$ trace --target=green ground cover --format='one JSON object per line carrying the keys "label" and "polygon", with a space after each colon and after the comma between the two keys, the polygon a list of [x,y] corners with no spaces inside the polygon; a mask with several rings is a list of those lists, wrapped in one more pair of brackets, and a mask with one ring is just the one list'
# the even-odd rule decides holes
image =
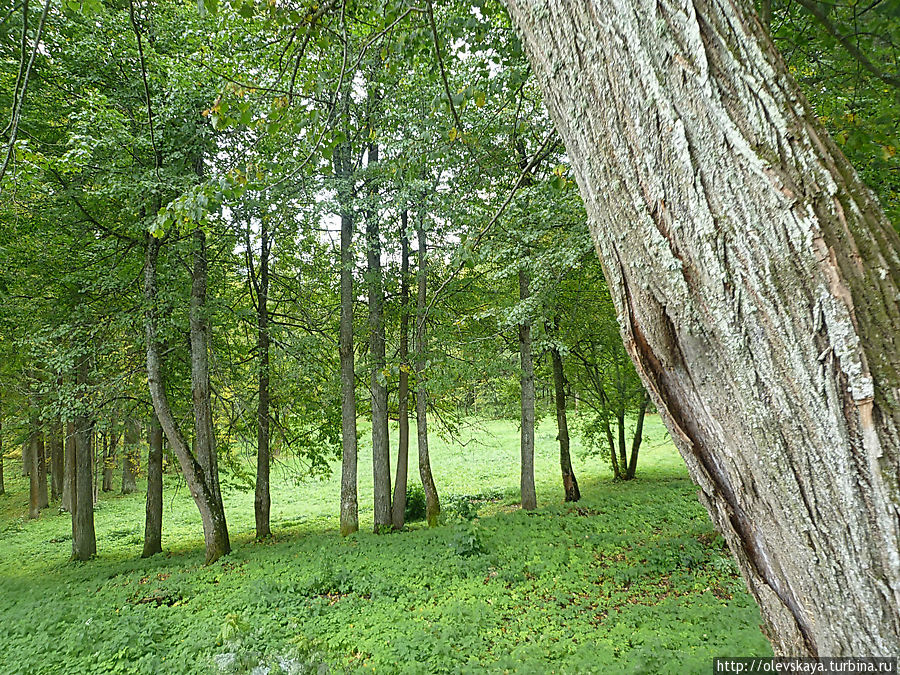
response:
{"label": "green ground cover", "polygon": [[[185,487],[175,476],[166,476],[163,555],[141,561],[144,495],[103,495],[96,511],[99,558],[87,564],[70,564],[70,519],[50,508],[36,521],[26,521],[27,485],[7,459],[7,495],[0,497],[0,673],[313,673],[324,672],[483,673],[681,673],[708,672],[716,655],[772,655],[759,629],[760,618],[719,536],[715,534],[681,462],[656,417],[651,417],[637,481],[614,484],[600,458],[584,458],[577,442],[573,449],[583,500],[575,506],[562,503],[554,425],[548,420],[537,429],[536,466],[540,509],[529,515],[517,509],[518,430],[511,422],[482,422],[448,439],[432,439],[434,474],[446,512],[446,524],[430,530],[415,522],[406,533],[371,535],[371,509],[360,508],[362,532],[342,540],[337,533],[339,466],[327,481],[298,482],[281,469],[273,472],[273,542],[253,542],[253,494],[233,488],[224,489],[234,553],[205,568],[199,518]],[[360,505],[371,504],[371,469],[361,428]],[[409,474],[418,482],[415,461]]]}

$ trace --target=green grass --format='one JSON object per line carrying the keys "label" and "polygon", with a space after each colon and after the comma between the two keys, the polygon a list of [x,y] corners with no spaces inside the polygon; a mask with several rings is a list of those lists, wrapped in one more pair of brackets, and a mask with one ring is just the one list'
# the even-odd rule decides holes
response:
{"label": "green grass", "polygon": [[[185,487],[173,476],[166,476],[163,556],[140,560],[144,495],[103,496],[96,513],[99,558],[88,563],[70,563],[70,519],[51,508],[37,521],[26,521],[27,485],[7,459],[8,494],[0,498],[0,672],[7,673],[265,673],[339,672],[468,673],[495,672],[542,673],[708,673],[715,655],[771,655],[759,628],[760,617],[719,537],[715,535],[681,461],[655,416],[650,422],[636,482],[612,483],[605,463],[573,449],[583,500],[576,506],[562,503],[554,425],[548,420],[537,431],[538,511],[529,515],[517,509],[518,430],[508,422],[484,422],[450,439],[432,439],[432,462],[449,521],[432,531],[416,523],[407,533],[371,535],[371,464],[361,428],[360,495],[362,532],[343,540],[336,534],[340,468],[325,482],[299,483],[282,470],[273,473],[273,542],[253,542],[253,493],[225,489],[234,552],[204,568],[199,519]],[[472,502],[480,515],[473,522],[457,516]],[[417,482],[417,466],[412,461],[410,482]]]}

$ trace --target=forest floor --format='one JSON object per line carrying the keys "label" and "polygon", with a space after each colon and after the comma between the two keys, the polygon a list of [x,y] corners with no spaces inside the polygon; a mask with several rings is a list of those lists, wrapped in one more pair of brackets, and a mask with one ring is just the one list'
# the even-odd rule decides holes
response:
{"label": "forest floor", "polygon": [[[36,521],[26,521],[27,485],[11,459],[6,464],[8,494],[0,497],[0,673],[317,673],[321,672],[450,673],[709,673],[714,655],[771,656],[757,612],[720,537],[715,534],[678,454],[653,415],[634,481],[614,484],[605,460],[585,456],[576,442],[573,458],[583,497],[577,505],[563,503],[554,424],[548,419],[537,428],[536,466],[539,509],[529,514],[518,509],[518,429],[510,422],[482,422],[448,439],[432,439],[432,462],[447,521],[433,530],[414,522],[405,533],[371,535],[371,466],[362,429],[359,473],[362,532],[341,540],[337,531],[340,467],[323,481],[297,481],[288,470],[273,470],[272,542],[253,542],[253,493],[226,482],[224,489],[233,553],[205,568],[199,517],[186,489],[175,475],[166,475],[164,506],[164,554],[142,561],[144,486],[131,496],[103,493],[95,511],[99,558],[88,563],[71,563],[71,518],[51,507]],[[416,460],[410,465],[410,484],[419,483]]]}

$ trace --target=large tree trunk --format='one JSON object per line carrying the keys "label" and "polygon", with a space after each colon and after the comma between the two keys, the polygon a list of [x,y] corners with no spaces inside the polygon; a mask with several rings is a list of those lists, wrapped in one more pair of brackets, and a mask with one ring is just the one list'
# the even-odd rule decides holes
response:
{"label": "large tree trunk", "polygon": [[[162,376],[162,363],[159,351],[156,311],[155,307],[157,294],[156,270],[160,241],[148,235],[147,240],[144,273],[144,295],[146,306],[145,328],[146,334],[148,382],[153,406],[170,446],[178,459],[187,485],[200,513],[204,534],[207,565],[231,551],[221,496],[207,481],[206,473],[211,457],[205,456],[206,467],[194,456],[177,424],[167,398],[166,388]],[[203,311],[205,292],[200,293],[199,285],[205,285],[205,273],[199,282],[195,279],[192,289],[191,325],[192,339],[192,385],[198,374],[193,366],[195,361],[203,358],[201,354],[194,355],[195,331],[199,313]],[[197,395],[197,389],[192,387],[195,401],[204,397]],[[195,413],[195,434],[197,417],[203,418],[205,412]],[[207,445],[205,452],[211,451]]]}
{"label": "large tree trunk", "polygon": [[75,481],[75,429],[73,421],[64,422],[65,435],[64,448],[65,452],[64,465],[63,486],[61,502],[61,508],[70,513],[74,512],[73,506],[74,500],[73,500]]}
{"label": "large tree trunk", "polygon": [[[520,443],[520,485],[521,507],[526,510],[534,510],[537,506],[534,476],[534,440],[535,418],[535,391],[530,320],[525,320],[518,327],[521,374],[520,378],[521,392]],[[529,279],[526,271],[520,270],[518,274],[519,297],[522,302],[529,297]]]}
{"label": "large tree trunk", "polygon": [[420,213],[417,231],[418,247],[418,265],[416,331],[416,340],[415,344],[416,356],[415,368],[416,378],[416,411],[418,454],[420,477],[426,497],[426,521],[431,528],[437,525],[440,513],[440,505],[439,498],[433,478],[430,462],[427,422],[427,396],[425,366],[427,351],[427,335],[426,331],[427,307],[427,239],[424,227],[424,220]]}
{"label": "large tree trunk", "polygon": [[[371,361],[370,384],[372,415],[373,486],[374,529],[377,534],[391,527],[391,502],[390,453],[388,433],[388,403],[385,369],[385,336],[383,322],[383,287],[379,223],[376,209],[371,208],[366,211],[367,279],[369,322],[369,349]],[[378,144],[369,144],[367,166],[371,168],[378,163]],[[374,190],[369,189],[370,198],[374,198]]]}
{"label": "large tree trunk", "polygon": [[406,497],[408,478],[409,421],[408,351],[409,323],[409,249],[408,226],[408,211],[404,209],[401,213],[401,257],[399,351],[400,369],[398,391],[398,415],[399,429],[398,456],[391,509],[392,526],[397,530],[402,529],[405,523]]}
{"label": "large tree trunk", "polygon": [[[334,151],[335,172],[337,179],[338,200],[341,212],[340,263],[340,296],[341,300],[339,338],[340,375],[341,383],[342,445],[342,465],[340,511],[340,530],[342,537],[358,531],[357,462],[357,444],[353,326],[353,305],[354,301],[353,276],[354,263],[352,250],[354,222],[351,207],[353,188],[351,180],[350,151],[349,145],[344,143]],[[346,116],[346,97],[343,105]]]}
{"label": "large tree trunk", "polygon": [[565,386],[565,378],[562,357],[558,348],[554,346],[550,350],[552,360],[556,413],[558,429],[558,438],[560,449],[560,464],[565,495],[565,501],[570,502],[579,501],[581,496],[571,460],[570,451],[570,440],[568,425]]}
{"label": "large tree trunk", "polygon": [[545,93],[545,102],[567,147],[619,316],[626,346],[701,491],[701,499],[727,540],[762,611],[767,633],[778,654],[889,655],[900,652],[900,342],[896,341],[900,317],[900,241],[878,203],[822,129],[757,19],[744,13],[748,4],[711,0],[675,5],[654,0],[571,1],[505,0]]}
{"label": "large tree trunk", "polygon": [[[270,493],[270,437],[269,414],[269,349],[270,341],[268,323],[269,257],[270,246],[267,217],[263,216],[261,220],[260,233],[260,275],[257,291],[257,344],[259,361],[258,368],[257,451],[257,470],[254,505],[255,513],[256,538],[261,540],[271,536],[270,521],[271,498]],[[252,251],[248,251],[248,255],[252,255]]]}
{"label": "large tree trunk", "polygon": [[72,527],[72,559],[82,561],[90,560],[96,553],[96,540],[94,522],[94,498],[92,468],[91,464],[93,425],[92,419],[87,408],[88,403],[86,390],[90,369],[89,356],[81,355],[76,370],[76,383],[78,387],[78,409],[74,421],[74,472],[71,499]]}
{"label": "large tree trunk", "polygon": [[49,426],[50,463],[51,489],[51,500],[55,501],[61,498],[63,482],[64,464],[63,441],[63,429],[60,420],[56,419]]}
{"label": "large tree trunk", "polygon": [[162,471],[162,458],[163,432],[158,419],[154,413],[151,422],[148,439],[149,450],[148,455],[147,489],[145,515],[145,533],[142,557],[146,558],[161,552],[163,490]]}
{"label": "large tree trunk", "polygon": [[125,421],[122,460],[122,494],[131,494],[137,490],[136,477],[140,467],[140,422],[132,417]]}

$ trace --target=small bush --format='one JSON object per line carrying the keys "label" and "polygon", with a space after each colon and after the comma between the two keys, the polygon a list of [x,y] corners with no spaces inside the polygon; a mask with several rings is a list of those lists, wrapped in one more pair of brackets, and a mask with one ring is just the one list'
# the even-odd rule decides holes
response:
{"label": "small bush", "polygon": [[405,518],[406,522],[412,522],[421,521],[426,518],[426,498],[422,486],[407,486]]}

